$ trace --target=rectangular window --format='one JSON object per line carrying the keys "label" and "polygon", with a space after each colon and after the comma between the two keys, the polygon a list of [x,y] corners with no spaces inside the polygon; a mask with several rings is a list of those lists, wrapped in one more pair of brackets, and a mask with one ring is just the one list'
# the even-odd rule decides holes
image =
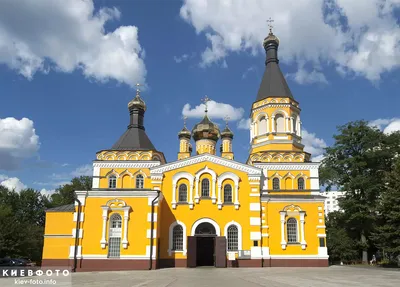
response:
{"label": "rectangular window", "polygon": [[254,240],[256,241],[253,241],[253,246],[256,247],[258,246],[258,241]]}
{"label": "rectangular window", "polygon": [[325,238],[321,237],[319,239],[319,246],[321,247],[325,247]]}

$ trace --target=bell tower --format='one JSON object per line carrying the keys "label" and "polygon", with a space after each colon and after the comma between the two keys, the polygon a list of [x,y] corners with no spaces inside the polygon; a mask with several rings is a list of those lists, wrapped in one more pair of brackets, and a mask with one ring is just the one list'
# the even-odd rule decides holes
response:
{"label": "bell tower", "polygon": [[264,39],[263,45],[266,52],[265,71],[259,89],[256,100],[252,105],[251,114],[250,138],[251,144],[250,154],[247,162],[250,164],[257,162],[308,162],[311,155],[303,151],[304,146],[301,142],[301,125],[300,114],[301,110],[299,104],[294,98],[284,77],[280,69],[278,56],[279,38],[273,34],[271,24],[268,36]]}

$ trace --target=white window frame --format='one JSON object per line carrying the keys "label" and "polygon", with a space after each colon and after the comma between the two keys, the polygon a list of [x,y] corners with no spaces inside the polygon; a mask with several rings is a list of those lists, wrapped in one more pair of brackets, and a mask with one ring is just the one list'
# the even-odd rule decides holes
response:
{"label": "white window frame", "polygon": [[[170,256],[175,253],[181,253],[184,255],[188,254],[187,253],[187,238],[186,225],[182,222],[178,220],[177,220],[170,225],[169,230],[169,239],[168,243],[169,247],[168,252],[169,256]],[[173,230],[175,226],[176,226],[178,225],[182,226],[183,232],[183,250],[173,250]]]}

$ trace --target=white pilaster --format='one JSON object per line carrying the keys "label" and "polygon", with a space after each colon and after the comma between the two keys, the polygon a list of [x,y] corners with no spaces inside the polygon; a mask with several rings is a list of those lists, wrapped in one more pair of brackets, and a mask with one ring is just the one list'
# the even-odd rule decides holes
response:
{"label": "white pilaster", "polygon": [[304,229],[305,217],[305,211],[300,211],[300,225],[301,241],[301,245],[303,250],[306,249],[306,245]]}
{"label": "white pilaster", "polygon": [[275,133],[276,132],[275,127],[275,116],[271,116],[271,121],[272,133]]}
{"label": "white pilaster", "polygon": [[235,209],[239,209],[238,193],[238,189],[239,189],[238,183],[235,183],[235,199],[234,206],[235,204]]}
{"label": "white pilaster", "polygon": [[286,248],[287,243],[285,239],[285,222],[286,212],[284,211],[280,211],[281,228],[281,246],[284,251]]}
{"label": "white pilaster", "polygon": [[199,178],[197,177],[195,178],[196,184],[195,199],[195,201],[198,205],[199,201]]}
{"label": "white pilaster", "polygon": [[270,121],[268,117],[266,119],[266,132],[267,134],[270,133],[270,129],[269,125]]}
{"label": "white pilaster", "polygon": [[92,187],[93,189],[98,188],[99,188],[99,181],[100,177],[99,179],[100,173],[100,167],[96,166],[94,167],[93,168],[93,176]]}
{"label": "white pilaster", "polygon": [[106,230],[108,215],[109,207],[107,206],[103,206],[101,207],[103,211],[102,216],[103,220],[102,231],[102,237],[100,242],[101,244],[101,248],[103,249],[105,248],[107,243],[106,238]]}
{"label": "white pilaster", "polygon": [[123,247],[125,250],[128,246],[128,242],[127,237],[128,233],[128,229],[129,211],[130,207],[124,207],[124,236],[122,241]]}
{"label": "white pilaster", "polygon": [[218,183],[218,201],[217,206],[218,204],[218,209],[222,209],[222,204],[221,191],[221,187],[222,187],[221,183]]}
{"label": "white pilaster", "polygon": [[190,185],[189,200],[189,205],[190,209],[193,209],[193,184],[191,181]]}
{"label": "white pilaster", "polygon": [[171,204],[173,209],[176,209],[176,183],[173,183],[172,192],[172,200]]}
{"label": "white pilaster", "polygon": [[294,131],[294,118],[292,117],[290,117],[291,124],[290,127],[290,132],[293,133]]}
{"label": "white pilaster", "polygon": [[215,186],[216,184],[215,185],[216,181],[216,178],[213,177],[212,180],[212,193],[211,197],[212,199],[212,203],[215,204],[216,202]]}

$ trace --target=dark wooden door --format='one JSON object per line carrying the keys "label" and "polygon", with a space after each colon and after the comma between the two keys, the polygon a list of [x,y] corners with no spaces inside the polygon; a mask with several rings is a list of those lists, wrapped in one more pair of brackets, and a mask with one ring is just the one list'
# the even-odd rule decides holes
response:
{"label": "dark wooden door", "polygon": [[196,267],[196,263],[197,259],[196,256],[197,250],[197,237],[193,236],[188,236],[187,245],[187,267]]}
{"label": "dark wooden door", "polygon": [[227,266],[226,255],[226,237],[222,236],[219,236],[215,238],[215,267],[224,268],[228,267]]}

